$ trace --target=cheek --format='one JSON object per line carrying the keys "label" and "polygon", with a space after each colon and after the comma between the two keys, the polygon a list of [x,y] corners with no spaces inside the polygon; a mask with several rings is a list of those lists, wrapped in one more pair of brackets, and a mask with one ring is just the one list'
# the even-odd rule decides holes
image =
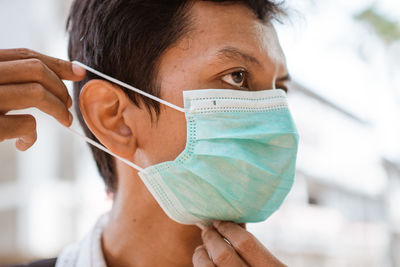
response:
{"label": "cheek", "polygon": [[174,160],[184,149],[186,144],[186,121],[184,113],[179,112],[172,109],[168,107],[163,107],[157,124],[154,124],[151,130],[151,138],[150,142],[151,146],[148,151],[151,156],[151,160],[152,164],[156,164],[161,162]]}

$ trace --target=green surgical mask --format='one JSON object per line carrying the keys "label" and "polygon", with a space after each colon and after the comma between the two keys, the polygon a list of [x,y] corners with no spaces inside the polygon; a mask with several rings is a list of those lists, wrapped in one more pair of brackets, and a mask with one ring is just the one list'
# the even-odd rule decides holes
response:
{"label": "green surgical mask", "polygon": [[275,89],[260,91],[245,91],[221,89],[208,89],[183,91],[184,109],[181,108],[99,72],[79,62],[74,62],[87,70],[124,87],[185,113],[187,124],[187,134],[186,147],[176,159],[151,166],[144,169],[116,155],[101,145],[81,135],[88,142],[123,161],[139,171],[139,176],[158,203],[170,218],[182,224],[208,224],[215,220],[232,221],[237,223],[258,222],[265,220],[278,209],[290,190],[294,180],[298,141],[298,134],[287,104],[286,94],[283,90]]}

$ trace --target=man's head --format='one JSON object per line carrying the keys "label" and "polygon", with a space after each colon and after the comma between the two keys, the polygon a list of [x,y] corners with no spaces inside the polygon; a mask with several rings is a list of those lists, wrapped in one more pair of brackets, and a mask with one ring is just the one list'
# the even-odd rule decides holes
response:
{"label": "man's head", "polygon": [[[287,77],[285,60],[273,27],[269,21],[281,12],[278,6],[267,0],[231,1],[163,1],[139,0],[134,1],[120,0],[105,1],[93,0],[76,0],[72,7],[68,24],[70,36],[69,55],[72,60],[78,60],[100,71],[168,101],[182,107],[182,91],[193,89],[220,88],[244,90],[259,90],[283,87]],[[90,138],[98,140],[113,152],[143,167],[174,159],[185,148],[186,136],[186,123],[184,114],[100,79],[89,73],[85,80],[74,84],[74,93],[75,105],[78,117],[86,133]],[[95,160],[109,190],[114,192],[117,188],[117,168],[114,160],[107,154],[92,147]]]}

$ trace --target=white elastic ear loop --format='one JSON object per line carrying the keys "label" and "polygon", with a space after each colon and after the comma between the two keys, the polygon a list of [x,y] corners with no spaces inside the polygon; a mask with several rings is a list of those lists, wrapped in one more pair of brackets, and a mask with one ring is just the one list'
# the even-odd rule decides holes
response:
{"label": "white elastic ear loop", "polygon": [[[121,86],[138,93],[152,99],[172,108],[181,112],[184,112],[184,109],[180,107],[145,92],[132,86],[107,75],[96,70],[78,61],[73,61],[72,63],[80,66],[88,71],[93,73],[103,78]],[[71,128],[65,127],[72,133],[86,141],[86,142],[107,153],[111,155],[120,160],[129,166],[139,171],[143,171],[143,169],[137,165],[117,155],[102,145],[83,135]]]}
{"label": "white elastic ear loop", "polygon": [[76,64],[82,67],[88,71],[93,73],[101,77],[121,86],[140,94],[172,108],[176,110],[184,113],[184,109],[171,103],[152,95],[145,92],[130,85],[116,79],[98,71],[78,61],[72,61],[72,63]]}
{"label": "white elastic ear loop", "polygon": [[130,166],[139,171],[139,172],[144,170],[142,168],[135,164],[123,158],[112,152],[108,149],[102,145],[85,136],[81,134],[75,130],[71,128],[66,127],[67,129],[68,130],[79,137],[83,139],[87,142],[99,149],[111,155],[120,160],[129,166]]}

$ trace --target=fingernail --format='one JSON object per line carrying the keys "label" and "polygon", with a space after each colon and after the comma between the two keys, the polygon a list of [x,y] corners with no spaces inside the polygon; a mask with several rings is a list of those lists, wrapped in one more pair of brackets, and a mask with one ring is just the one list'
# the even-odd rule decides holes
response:
{"label": "fingernail", "polygon": [[20,138],[20,140],[19,138],[16,142],[16,147],[21,151],[25,151],[27,149],[28,145],[28,144],[23,141],[24,140]]}
{"label": "fingernail", "polygon": [[72,64],[72,69],[74,74],[80,76],[86,75],[85,74],[86,70],[80,66],[73,63]]}
{"label": "fingernail", "polygon": [[210,227],[208,226],[204,228],[201,233],[202,238],[204,238],[205,233],[209,230]]}
{"label": "fingernail", "polygon": [[67,106],[69,109],[72,105],[72,100],[70,96],[69,95],[67,102]]}
{"label": "fingernail", "polygon": [[217,220],[213,222],[214,227],[217,228],[219,227],[222,222],[218,220]]}
{"label": "fingernail", "polygon": [[73,120],[73,117],[71,113],[69,113],[69,124],[70,126]]}
{"label": "fingernail", "polygon": [[201,246],[197,246],[195,249],[195,251],[199,250],[204,248],[204,245],[199,245]]}

